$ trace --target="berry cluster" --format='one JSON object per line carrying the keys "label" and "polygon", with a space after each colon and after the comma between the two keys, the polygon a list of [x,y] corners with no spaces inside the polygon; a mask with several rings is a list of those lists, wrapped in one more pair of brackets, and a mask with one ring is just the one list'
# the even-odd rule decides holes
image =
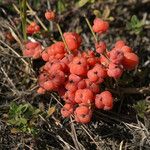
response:
{"label": "berry cluster", "polygon": [[40,26],[35,23],[37,22],[31,22],[27,27],[27,34],[31,35],[39,32],[40,30]]}
{"label": "berry cluster", "polygon": [[[35,59],[41,57],[45,61],[45,65],[40,68],[40,74],[38,78],[39,89],[36,91],[40,94],[43,94],[47,91],[56,91],[61,96],[65,103],[61,111],[62,117],[68,117],[73,114],[75,117],[76,122],[85,123],[89,123],[92,117],[93,108],[95,107],[98,109],[108,110],[112,109],[113,105],[113,98],[112,94],[108,91],[100,91],[100,86],[105,80],[105,79],[110,77],[116,79],[120,78],[125,70],[131,70],[135,68],[138,64],[139,60],[138,56],[134,53],[130,47],[126,45],[124,41],[120,40],[116,42],[113,48],[109,51],[107,50],[105,41],[95,42],[95,51],[89,50],[83,51],[79,50],[82,40],[81,36],[76,33],[72,32],[68,32],[63,34],[65,41],[66,45],[61,41],[59,41],[46,48],[43,51],[41,44],[37,42],[28,42],[25,46],[24,55]],[[109,27],[109,24],[99,18],[94,19],[93,31],[99,34],[101,34],[107,31]],[[51,18],[47,11],[46,17],[47,19]]]}

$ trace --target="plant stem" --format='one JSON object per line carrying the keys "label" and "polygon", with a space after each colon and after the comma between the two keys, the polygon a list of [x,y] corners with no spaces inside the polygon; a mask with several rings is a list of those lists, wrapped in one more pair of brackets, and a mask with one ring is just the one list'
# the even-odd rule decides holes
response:
{"label": "plant stem", "polygon": [[56,24],[62,39],[65,45],[67,51],[70,55],[70,51],[65,39],[62,33],[62,31],[59,24],[57,22]]}
{"label": "plant stem", "polygon": [[27,9],[26,4],[26,0],[24,0],[20,1],[22,0],[18,1],[20,2],[20,15],[22,23],[22,27],[23,35],[24,40],[27,40],[26,25],[27,25],[26,16],[26,11]]}
{"label": "plant stem", "polygon": [[28,3],[27,1],[26,4],[28,8],[35,17],[40,24],[46,32],[47,31],[48,31],[47,27],[43,24],[41,20],[37,15],[35,11],[33,11],[33,10]]}
{"label": "plant stem", "polygon": [[96,35],[93,30],[91,25],[87,17],[85,16],[84,16],[87,24],[90,29],[92,34],[93,34],[94,39],[97,44],[98,41]]}

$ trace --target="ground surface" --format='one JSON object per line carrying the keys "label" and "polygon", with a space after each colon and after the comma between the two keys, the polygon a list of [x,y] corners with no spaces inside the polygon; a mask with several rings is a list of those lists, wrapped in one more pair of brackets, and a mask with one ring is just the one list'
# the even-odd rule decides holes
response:
{"label": "ground surface", "polygon": [[[51,8],[57,10],[60,14],[58,19],[63,31],[74,31],[81,32],[85,42],[85,48],[93,45],[91,33],[87,26],[83,16],[86,15],[92,23],[93,18],[94,20],[93,10],[97,9],[102,12],[107,8],[107,18],[111,17],[109,34],[103,37],[106,41],[109,47],[111,48],[113,43],[118,39],[123,39],[130,45],[140,58],[140,66],[134,71],[125,73],[122,79],[119,81],[117,90],[111,87],[111,89],[115,97],[115,105],[113,110],[109,112],[95,110],[92,122],[90,124],[86,125],[77,124],[68,119],[62,119],[60,112],[61,105],[58,103],[59,99],[55,93],[50,93],[40,96],[36,93],[36,78],[38,73],[37,71],[42,62],[38,61],[32,61],[22,57],[22,52],[18,41],[9,41],[5,34],[11,31],[16,33],[17,37],[22,36],[19,16],[13,8],[12,3],[18,5],[17,1],[5,1],[0,3],[0,82],[0,150],[23,149],[33,149],[37,150],[54,149],[80,149],[119,150],[117,149],[124,150],[149,150],[150,148],[150,90],[150,38],[150,3],[145,0],[141,1],[137,0],[119,1],[114,1],[110,0],[106,1],[98,1],[94,3],[89,3],[80,8],[75,8],[75,1],[64,0],[65,6],[67,8],[56,8],[57,1],[54,0],[50,2]],[[8,123],[8,121],[11,117],[10,106],[12,106],[12,102],[16,102],[18,106],[28,102],[33,106],[43,111],[43,113],[36,116],[31,113],[34,117],[28,117],[28,122],[34,121],[33,132],[29,132],[28,127],[23,126],[25,132],[18,131],[18,126]],[[144,20],[145,24],[143,27],[143,31],[138,35],[127,29],[126,25],[134,14],[141,20]],[[44,18],[44,13],[47,8],[47,2],[43,0],[41,3],[31,1],[30,4],[47,27],[48,23]],[[33,38],[37,39],[45,45],[52,44],[51,38],[59,39],[59,35],[57,29],[51,25],[51,29],[53,29],[50,34],[45,33],[43,36],[36,36]],[[48,108],[52,108],[50,111],[51,114],[54,105],[57,108],[51,116],[47,117],[46,115]],[[35,17],[28,17],[31,20]],[[30,63],[31,67],[27,67]]]}

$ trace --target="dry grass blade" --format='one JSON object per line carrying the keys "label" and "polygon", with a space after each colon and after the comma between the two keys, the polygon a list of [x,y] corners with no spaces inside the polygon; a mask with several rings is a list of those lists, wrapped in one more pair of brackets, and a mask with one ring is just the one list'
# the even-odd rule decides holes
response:
{"label": "dry grass blade", "polygon": [[23,49],[23,47],[21,41],[12,29],[12,28],[9,27],[10,31],[12,35],[19,44],[21,49]]}
{"label": "dry grass blade", "polygon": [[26,65],[29,66],[28,62],[27,62],[22,58],[21,57],[16,51],[7,44],[5,43],[1,40],[0,39],[0,43],[2,43],[4,45],[10,50],[18,57],[21,58],[22,62]]}
{"label": "dry grass blade", "polygon": [[16,94],[17,94],[18,96],[19,92],[12,81],[7,74],[3,68],[1,66],[1,70],[6,78],[8,82],[12,87],[13,88],[12,91]]}
{"label": "dry grass blade", "polygon": [[70,150],[71,147],[73,150],[77,150],[75,148],[66,142],[65,142],[63,138],[58,135],[59,136],[57,136],[59,140],[63,142],[66,147],[64,149]]}
{"label": "dry grass blade", "polygon": [[[20,11],[14,3],[13,6],[17,13],[20,15]],[[31,22],[28,18],[26,19],[28,23],[32,23]]]}
{"label": "dry grass blade", "polygon": [[76,132],[72,118],[73,117],[70,117],[71,125],[72,134],[72,138],[74,142],[75,146],[77,150],[83,150],[83,147],[82,149],[78,140]]}
{"label": "dry grass blade", "polygon": [[97,149],[101,149],[97,143],[87,130],[85,127],[85,125],[80,126],[82,127],[82,128],[90,138],[95,144],[97,147]]}
{"label": "dry grass blade", "polygon": [[[23,59],[16,51],[7,44],[5,43],[1,40],[0,39],[0,43],[7,47],[7,48],[19,58],[20,58],[22,62],[26,65],[26,68],[29,68],[25,70],[31,70],[34,74],[34,70],[33,69],[28,66],[30,66],[28,62]],[[29,72],[28,73],[29,75]]]}
{"label": "dry grass blade", "polygon": [[37,15],[35,11],[33,11],[33,10],[28,3],[27,1],[27,4],[26,4],[32,15],[34,15],[37,20],[46,32],[47,31],[48,31],[47,27],[45,26]]}
{"label": "dry grass blade", "polygon": [[122,150],[123,145],[123,141],[121,141],[119,148],[119,150]]}

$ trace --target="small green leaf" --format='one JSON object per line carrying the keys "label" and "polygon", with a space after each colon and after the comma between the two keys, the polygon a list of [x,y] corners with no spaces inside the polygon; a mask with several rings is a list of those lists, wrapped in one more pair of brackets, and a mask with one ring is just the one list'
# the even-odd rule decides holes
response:
{"label": "small green leaf", "polygon": [[16,120],[14,119],[9,119],[8,122],[8,124],[15,125],[16,124]]}
{"label": "small green leaf", "polygon": [[23,125],[27,124],[27,119],[23,118],[20,118],[19,122],[20,120],[20,124],[21,122]]}
{"label": "small green leaf", "polygon": [[93,12],[96,17],[101,17],[101,14],[99,10],[94,10]]}
{"label": "small green leaf", "polygon": [[144,118],[146,110],[147,110],[147,105],[146,101],[142,100],[138,102],[137,101],[137,105],[136,103],[133,107],[137,112],[137,114],[140,116],[138,117]]}
{"label": "small green leaf", "polygon": [[94,3],[96,1],[94,0],[88,0],[91,2],[89,3]]}
{"label": "small green leaf", "polygon": [[32,113],[36,115],[40,113],[42,111],[39,109],[37,109]]}
{"label": "small green leaf", "polygon": [[59,12],[61,12],[65,11],[65,4],[63,0],[58,0],[57,4],[57,8]]}
{"label": "small green leaf", "polygon": [[88,2],[90,1],[88,0],[80,0],[78,4],[80,6],[78,7],[82,7]]}
{"label": "small green leaf", "polygon": [[133,15],[131,19],[131,23],[134,25],[135,25],[140,22],[139,21],[139,20],[136,15]]}

